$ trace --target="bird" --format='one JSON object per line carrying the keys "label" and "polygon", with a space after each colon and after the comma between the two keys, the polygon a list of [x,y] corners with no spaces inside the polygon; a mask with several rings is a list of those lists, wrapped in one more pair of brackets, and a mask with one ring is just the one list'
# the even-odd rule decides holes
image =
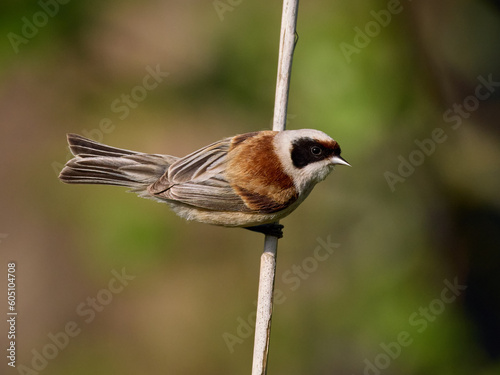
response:
{"label": "bird", "polygon": [[68,161],[60,172],[59,179],[67,184],[98,184],[124,186],[139,196],[166,203],[181,218],[214,225],[229,227],[239,227],[281,238],[283,225],[276,223],[297,208],[309,194],[317,183],[325,179],[336,165],[351,165],[340,156],[341,150],[339,143],[323,132],[313,129],[299,129],[278,131],[264,130],[235,135],[210,144],[183,157],[136,152],[106,145],[76,134],[67,134],[67,141],[74,158]]}

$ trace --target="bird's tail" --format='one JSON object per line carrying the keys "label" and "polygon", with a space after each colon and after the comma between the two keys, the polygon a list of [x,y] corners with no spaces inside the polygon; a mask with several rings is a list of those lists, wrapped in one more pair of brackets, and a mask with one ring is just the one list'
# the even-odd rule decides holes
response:
{"label": "bird's tail", "polygon": [[105,145],[75,134],[68,134],[67,137],[70,149],[75,157],[67,162],[59,176],[60,180],[66,183],[79,184],[99,184],[125,186],[138,193],[144,192],[148,186],[157,180],[177,158],[172,156],[141,153],[117,148]]}

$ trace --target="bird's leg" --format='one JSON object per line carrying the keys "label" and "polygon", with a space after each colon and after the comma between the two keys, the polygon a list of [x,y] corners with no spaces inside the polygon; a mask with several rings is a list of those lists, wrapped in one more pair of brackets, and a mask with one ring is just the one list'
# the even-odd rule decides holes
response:
{"label": "bird's leg", "polygon": [[262,233],[266,235],[269,235],[274,236],[278,238],[282,238],[283,236],[283,231],[284,226],[280,224],[276,223],[268,223],[270,224],[265,224],[254,226],[248,227],[244,227],[244,229],[247,229],[256,232]]}

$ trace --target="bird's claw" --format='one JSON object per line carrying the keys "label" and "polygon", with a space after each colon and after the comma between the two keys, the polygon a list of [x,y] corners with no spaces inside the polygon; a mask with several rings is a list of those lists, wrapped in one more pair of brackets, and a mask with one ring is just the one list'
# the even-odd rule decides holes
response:
{"label": "bird's claw", "polygon": [[268,224],[264,224],[255,226],[247,227],[244,228],[252,231],[261,233],[279,238],[283,238],[283,230],[284,226],[280,224],[276,223],[270,223]]}

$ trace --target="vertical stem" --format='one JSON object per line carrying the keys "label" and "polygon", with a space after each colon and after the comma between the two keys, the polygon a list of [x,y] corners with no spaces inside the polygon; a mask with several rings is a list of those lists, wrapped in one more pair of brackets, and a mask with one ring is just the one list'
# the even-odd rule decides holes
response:
{"label": "vertical stem", "polygon": [[267,361],[268,357],[270,336],[273,298],[276,264],[277,238],[273,236],[265,236],[264,251],[261,258],[258,299],[255,333],[254,349],[252,371],[252,375],[263,375],[267,373]]}
{"label": "vertical stem", "polygon": [[[267,364],[269,349],[273,300],[278,237],[265,235],[264,251],[261,258],[258,299],[253,358],[252,375],[267,375]],[[295,40],[298,5],[299,0],[284,0],[283,6],[280,39],[277,81],[273,122],[273,130],[278,131],[285,130],[287,114],[288,97]]]}
{"label": "vertical stem", "polygon": [[287,111],[289,87],[290,83],[293,55],[295,44],[296,27],[298,7],[299,0],[284,0],[283,7],[280,42],[277,81],[273,122],[273,130],[278,131],[285,130]]}

